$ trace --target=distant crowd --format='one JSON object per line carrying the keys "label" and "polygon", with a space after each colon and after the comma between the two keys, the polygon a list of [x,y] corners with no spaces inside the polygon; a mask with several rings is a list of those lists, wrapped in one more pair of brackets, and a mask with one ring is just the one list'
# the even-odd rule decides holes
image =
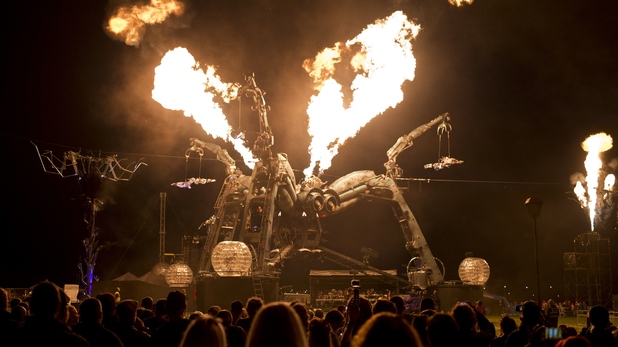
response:
{"label": "distant crowd", "polygon": [[244,302],[239,300],[208,308],[207,312],[187,312],[187,300],[184,292],[172,291],[166,297],[155,300],[147,296],[138,301],[133,299],[122,299],[113,293],[104,293],[84,300],[77,304],[71,304],[70,298],[54,283],[46,281],[36,285],[29,296],[23,299],[9,299],[5,290],[0,288],[0,346],[24,346],[159,347],[380,347],[387,346],[438,347],[456,346],[485,347],[563,346],[618,347],[618,330],[611,323],[608,310],[600,305],[589,308],[587,326],[579,331],[572,327],[560,325],[549,308],[553,305],[550,301],[545,309],[531,301],[522,304],[519,322],[509,315],[503,315],[497,328],[485,316],[482,303],[461,302],[446,312],[437,310],[432,298],[422,299],[419,313],[406,313],[404,298],[397,296],[372,302],[362,296],[352,294],[347,303],[331,310],[312,309],[301,302],[279,302],[265,303],[258,297],[251,297]]}

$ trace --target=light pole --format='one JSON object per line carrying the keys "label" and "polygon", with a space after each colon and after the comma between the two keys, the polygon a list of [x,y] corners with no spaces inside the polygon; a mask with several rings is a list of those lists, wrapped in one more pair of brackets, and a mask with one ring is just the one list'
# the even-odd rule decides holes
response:
{"label": "light pole", "polygon": [[541,303],[539,272],[539,265],[538,246],[537,229],[536,218],[540,215],[541,209],[543,202],[540,198],[528,198],[525,203],[526,208],[527,207],[529,215],[533,218],[534,240],[535,257],[536,273],[537,295],[537,302],[540,307],[542,303]]}

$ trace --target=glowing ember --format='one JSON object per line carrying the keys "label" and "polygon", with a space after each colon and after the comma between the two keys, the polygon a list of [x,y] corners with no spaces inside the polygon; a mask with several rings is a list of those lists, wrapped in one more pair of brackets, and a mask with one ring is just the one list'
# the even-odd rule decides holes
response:
{"label": "glowing ember", "polygon": [[582,147],[588,154],[584,163],[586,169],[587,175],[585,179],[586,185],[586,190],[580,182],[576,186],[574,192],[581,203],[583,208],[587,208],[589,214],[591,229],[593,232],[596,213],[598,196],[597,191],[599,183],[601,170],[603,164],[600,157],[600,153],[608,150],[612,148],[613,142],[612,137],[604,133],[600,133],[590,136],[582,143]]}
{"label": "glowing ember", "polygon": [[236,96],[240,85],[222,82],[212,66],[206,66],[206,73],[200,67],[191,54],[184,48],[179,47],[169,52],[162,58],[161,63],[155,70],[154,87],[151,97],[164,107],[171,110],[183,110],[186,117],[193,117],[198,124],[209,134],[215,138],[220,138],[233,143],[234,147],[241,155],[248,166],[252,167],[255,162],[249,149],[244,146],[242,137],[235,138],[231,136],[232,129],[227,120],[220,106],[215,100],[216,95],[222,98],[227,103]]}
{"label": "glowing ember", "polygon": [[472,4],[473,2],[473,0],[449,0],[449,3],[458,7],[464,6],[466,4]]}
{"label": "glowing ember", "polygon": [[[372,119],[389,108],[393,108],[404,99],[401,87],[404,82],[413,80],[416,61],[412,53],[412,46],[410,40],[418,34],[420,27],[411,22],[401,11],[397,11],[387,18],[370,25],[356,37],[343,44],[338,43],[320,53],[312,60],[306,60],[303,65],[305,69],[314,80],[317,95],[312,96],[307,111],[309,118],[308,130],[312,140],[309,150],[311,154],[311,164],[304,172],[306,177],[310,177],[315,167],[319,165],[321,172],[330,167],[332,158],[338,153],[338,149],[347,139],[356,135],[360,129]],[[341,85],[334,79],[336,67],[341,64],[345,56],[351,56],[347,62],[348,66],[342,66],[343,71],[350,66],[356,75],[351,83],[352,99],[347,108],[344,103],[344,95]]]}
{"label": "glowing ember", "polygon": [[122,39],[127,45],[138,46],[147,24],[156,24],[164,22],[172,13],[179,16],[184,12],[184,5],[182,2],[173,0],[151,0],[149,5],[125,7],[121,7],[115,11],[114,16],[109,19],[107,29],[111,33]]}

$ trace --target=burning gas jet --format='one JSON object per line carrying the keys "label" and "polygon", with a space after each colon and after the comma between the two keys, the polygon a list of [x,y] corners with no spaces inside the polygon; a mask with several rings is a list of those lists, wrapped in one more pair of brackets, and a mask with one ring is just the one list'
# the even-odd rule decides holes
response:
{"label": "burning gas jet", "polygon": [[122,7],[118,8],[109,20],[106,28],[113,36],[122,40],[128,45],[135,46],[139,46],[140,41],[146,30],[146,25],[151,24],[158,24],[163,22],[172,14],[179,16],[183,14],[184,10],[184,2],[173,0],[151,0],[149,5]]}
{"label": "burning gas jet", "polygon": [[222,82],[216,72],[215,68],[207,65],[205,73],[187,49],[179,47],[169,52],[163,57],[160,65],[155,68],[154,88],[152,92],[152,98],[166,108],[172,110],[183,110],[186,117],[193,117],[198,124],[209,134],[215,138],[220,138],[233,143],[234,147],[241,155],[250,168],[257,161],[253,159],[251,151],[245,147],[242,136],[233,137],[231,128],[219,104],[214,100],[215,96],[219,96],[226,102],[236,99],[240,88],[240,84]]}
{"label": "burning gas jet", "polygon": [[[369,121],[389,108],[393,108],[404,99],[401,87],[404,82],[413,80],[416,61],[413,55],[410,40],[418,34],[420,26],[413,24],[400,10],[386,18],[375,22],[354,38],[344,44],[340,43],[319,53],[314,59],[305,61],[304,68],[314,78],[317,94],[312,97],[307,111],[309,118],[309,132],[312,137],[310,151],[312,155],[310,167],[305,170],[306,177],[310,177],[314,167],[319,163],[321,171],[328,168],[340,145],[353,136]],[[239,83],[227,83],[220,80],[213,66],[206,66],[204,71],[185,48],[178,47],[166,54],[155,71],[153,98],[165,108],[184,111],[185,116],[194,118],[210,135],[232,142],[248,166],[252,167],[256,162],[249,149],[245,147],[243,137],[232,137],[232,129],[215,97],[221,97],[225,103],[236,99],[242,91]],[[349,106],[345,108],[341,91],[342,87],[333,77],[344,56],[349,57],[347,62],[356,75],[351,87],[353,98]]]}
{"label": "burning gas jet", "polygon": [[467,4],[471,5],[473,2],[473,0],[449,0],[449,3],[452,5],[459,7],[463,6],[466,4]]}
{"label": "burning gas jet", "polygon": [[[594,231],[595,217],[605,204],[606,199],[611,204],[611,192],[614,190],[615,178],[613,174],[608,174],[602,171],[603,165],[600,154],[612,148],[613,142],[612,137],[604,133],[600,133],[589,136],[582,144],[582,148],[588,153],[584,164],[587,172],[584,182],[578,181],[575,186],[574,191],[583,209],[587,210],[590,220],[591,231]],[[604,181],[602,189],[598,190],[600,181]]]}
{"label": "burning gas jet", "polygon": [[[344,43],[339,43],[321,52],[312,60],[306,60],[303,65],[305,69],[314,80],[317,95],[312,95],[307,112],[309,119],[308,130],[312,140],[309,150],[311,154],[311,165],[304,171],[305,177],[310,177],[319,164],[320,173],[331,166],[331,160],[338,153],[338,149],[347,139],[355,136],[369,121],[389,108],[393,108],[404,99],[401,87],[405,81],[413,81],[416,64],[410,40],[416,36],[420,30],[420,26],[411,22],[400,10],[385,19],[378,20],[354,38]],[[348,107],[344,107],[344,98],[341,85],[334,79],[336,68],[346,69],[349,65],[356,75],[351,85],[352,99]],[[346,62],[343,57],[349,57]]]}

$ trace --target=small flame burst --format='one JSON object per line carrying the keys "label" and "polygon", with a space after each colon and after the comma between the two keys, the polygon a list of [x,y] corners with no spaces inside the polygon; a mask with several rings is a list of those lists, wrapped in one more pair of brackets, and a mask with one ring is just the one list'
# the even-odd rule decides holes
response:
{"label": "small flame burst", "polygon": [[604,194],[600,194],[603,190],[607,192],[612,191],[615,180],[614,175],[610,174],[605,177],[604,182],[604,188],[601,192],[597,192],[603,163],[600,157],[600,153],[604,152],[612,148],[613,142],[611,136],[604,133],[599,133],[589,136],[582,144],[582,148],[588,153],[584,164],[587,175],[585,179],[585,186],[580,180],[575,185],[574,192],[580,202],[582,208],[587,209],[589,215],[591,230],[594,231],[594,223],[597,212],[597,210],[603,202],[604,198]]}
{"label": "small flame burst", "polygon": [[122,39],[127,45],[138,46],[143,35],[147,24],[158,24],[163,22],[172,14],[179,16],[183,14],[184,10],[184,3],[174,0],[151,0],[149,5],[125,7],[121,7],[116,10],[114,15],[108,20],[107,30],[111,33]]}
{"label": "small flame burst", "polygon": [[186,117],[193,117],[198,124],[209,134],[215,138],[220,138],[233,143],[234,147],[241,155],[246,164],[251,168],[256,161],[251,153],[244,145],[242,136],[236,137],[231,136],[232,130],[219,104],[213,99],[218,96],[222,98],[224,102],[229,102],[237,96],[240,85],[222,82],[214,67],[207,65],[205,73],[186,48],[179,47],[166,53],[159,66],[155,68],[154,88],[152,92],[152,98],[166,108],[172,110],[183,110]]}
{"label": "small flame burst", "polygon": [[[411,22],[401,11],[397,11],[387,18],[379,20],[370,25],[357,36],[344,44],[339,43],[319,53],[313,60],[307,59],[302,65],[313,79],[318,94],[311,97],[307,111],[309,118],[308,130],[312,140],[309,150],[311,154],[311,165],[304,171],[305,177],[311,177],[314,169],[319,165],[320,173],[330,167],[332,158],[338,153],[338,149],[348,138],[353,137],[372,119],[389,108],[393,108],[404,99],[401,87],[405,81],[413,81],[416,64],[410,40],[416,36],[420,30],[420,26]],[[342,63],[344,56],[351,56],[348,63],[356,75],[351,83],[352,99],[348,107],[344,107],[344,97],[341,84],[334,79],[336,67]]]}
{"label": "small flame burst", "polygon": [[463,6],[466,4],[472,5],[470,4],[472,4],[474,0],[449,0],[449,3],[452,5],[459,7]]}

